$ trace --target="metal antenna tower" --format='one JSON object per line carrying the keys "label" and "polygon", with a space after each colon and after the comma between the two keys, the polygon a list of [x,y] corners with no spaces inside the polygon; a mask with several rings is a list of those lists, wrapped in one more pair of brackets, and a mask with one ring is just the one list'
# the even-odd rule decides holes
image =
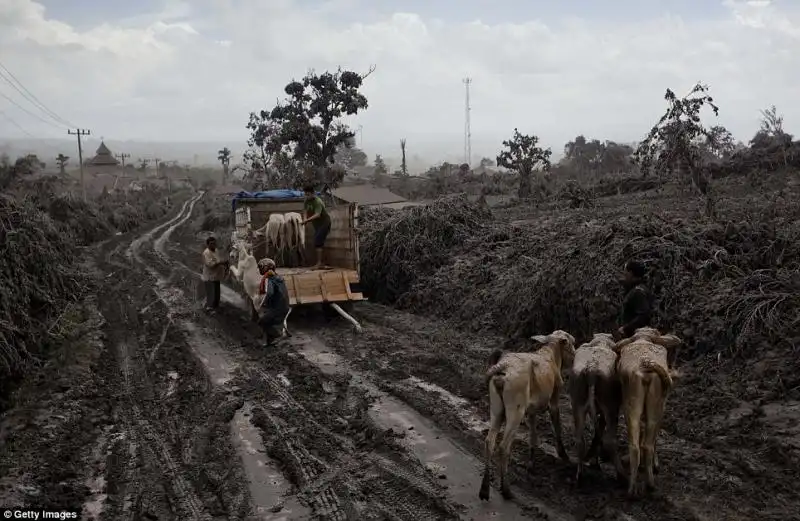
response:
{"label": "metal antenna tower", "polygon": [[471,78],[467,77],[462,80],[465,85],[466,94],[465,99],[465,117],[464,140],[464,161],[467,165],[471,165],[471,132],[470,113],[471,109],[470,104],[470,86],[472,82]]}

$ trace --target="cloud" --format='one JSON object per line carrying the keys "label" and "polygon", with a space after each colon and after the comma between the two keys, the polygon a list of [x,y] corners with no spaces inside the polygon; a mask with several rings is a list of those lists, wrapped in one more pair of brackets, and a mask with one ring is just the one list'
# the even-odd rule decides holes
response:
{"label": "cloud", "polygon": [[[454,22],[415,12],[374,13],[360,0],[336,0],[312,5],[298,0],[226,0],[168,1],[162,10],[78,30],[66,21],[50,19],[44,7],[30,0],[6,0],[0,3],[0,59],[35,95],[63,117],[106,136],[120,139],[245,141],[248,111],[272,106],[287,82],[313,68],[320,71],[341,66],[364,72],[373,62],[378,68],[364,85],[371,107],[353,122],[364,126],[363,146],[371,153],[395,154],[400,137],[408,138],[409,152],[434,159],[461,155],[464,123],[464,76],[471,76],[472,133],[475,155],[493,155],[515,127],[538,135],[558,153],[566,140],[578,134],[625,141],[640,139],[664,109],[663,90],[688,91],[697,80],[708,83],[722,110],[718,121],[746,141],[758,126],[759,109],[774,103],[785,116],[787,128],[800,134],[800,108],[793,102],[800,79],[800,6],[785,2],[724,0],[725,16],[714,19],[667,15],[621,22],[550,15],[538,20],[511,20],[502,23]],[[34,133],[60,133],[2,104],[0,108]],[[0,92],[17,95],[0,80]],[[13,134],[14,127],[0,127],[0,133]]]}

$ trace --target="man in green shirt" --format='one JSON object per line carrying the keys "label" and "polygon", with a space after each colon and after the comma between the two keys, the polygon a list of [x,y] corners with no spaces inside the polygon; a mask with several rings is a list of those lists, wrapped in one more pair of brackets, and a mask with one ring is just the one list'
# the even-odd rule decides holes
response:
{"label": "man in green shirt", "polygon": [[322,266],[323,250],[326,239],[331,228],[331,220],[323,202],[316,194],[313,186],[307,186],[304,188],[305,202],[305,218],[302,222],[303,225],[311,222],[314,228],[314,245],[316,252],[316,261],[315,268],[319,268]]}

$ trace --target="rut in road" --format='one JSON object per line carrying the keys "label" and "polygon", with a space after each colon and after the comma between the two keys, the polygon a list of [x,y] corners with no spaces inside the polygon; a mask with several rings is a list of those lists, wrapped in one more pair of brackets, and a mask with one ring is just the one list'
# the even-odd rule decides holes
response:
{"label": "rut in road", "polygon": [[[236,348],[230,339],[249,340],[243,328],[231,335],[224,333],[216,322],[196,315],[194,304],[175,290],[180,282],[174,263],[166,257],[164,247],[171,233],[189,218],[194,204],[191,200],[176,218],[136,240],[128,251],[128,257],[158,281],[156,292],[176,328],[185,334],[194,352],[212,378],[241,400],[239,404],[252,411],[252,420],[261,430],[267,452],[281,464],[284,472],[296,488],[293,494],[316,519],[344,520],[355,519],[395,519],[422,520],[459,519],[459,507],[448,499],[444,487],[421,463],[410,456],[391,434],[377,427],[366,414],[369,399],[361,389],[353,388],[345,381],[332,381],[290,351],[267,353]],[[254,505],[260,518],[269,519],[269,510],[292,519],[297,518],[297,512],[285,512],[285,504],[293,502],[288,496],[283,503],[267,509],[267,505]],[[261,482],[256,476],[250,476],[251,497]]]}
{"label": "rut in road", "polygon": [[[361,460],[370,461],[364,454],[364,437],[374,437],[374,431],[384,438],[388,428],[401,435],[401,440],[379,439],[380,445],[391,445],[388,460],[396,463],[390,467],[384,464],[387,458],[372,460],[371,465],[386,472],[390,468],[396,469],[390,483],[384,487],[387,496],[386,505],[396,505],[388,493],[399,487],[408,487],[408,476],[417,474],[399,471],[423,462],[428,470],[421,475],[449,488],[445,500],[467,507],[460,513],[463,519],[480,519],[498,517],[505,519],[571,519],[571,515],[561,511],[559,504],[549,505],[524,490],[518,490],[518,499],[513,502],[494,501],[488,505],[477,499],[482,463],[446,436],[432,421],[424,418],[406,404],[377,391],[377,385],[366,382],[363,374],[355,373],[342,364],[334,375],[306,356],[308,345],[303,341],[308,335],[296,334],[287,350],[269,351],[253,347],[259,332],[240,310],[227,308],[217,317],[202,322],[217,331],[224,330],[226,337],[242,343],[245,352],[252,358],[257,358],[264,369],[258,371],[249,364],[238,373],[250,375],[249,388],[270,391],[252,400],[269,400],[268,408],[255,408],[255,421],[263,430],[271,455],[282,464],[289,478],[302,489],[328,466],[334,469],[344,468],[350,470],[352,461],[347,456],[355,451]],[[154,252],[145,256],[166,278],[192,296],[197,274],[187,266],[195,264],[205,233],[187,240],[186,229],[179,226],[165,230],[153,243]],[[376,490],[370,490],[373,511],[388,511],[376,495]],[[341,489],[330,491],[345,505],[353,494]],[[177,230],[181,248],[167,245],[163,235],[170,236]],[[396,515],[401,519],[427,518],[424,514],[399,511]],[[242,301],[237,294],[223,292],[223,298],[236,306]],[[341,429],[357,421],[355,444],[352,433],[341,434]],[[428,490],[424,497],[430,496],[435,487],[423,486],[417,477],[412,488]],[[230,357],[235,349],[230,348],[206,354],[210,358],[226,351]],[[285,437],[287,432],[302,440],[300,448],[296,446],[297,440]],[[324,511],[327,507],[310,505],[317,511]],[[354,488],[364,487],[356,481]],[[370,426],[365,434],[363,424]],[[297,428],[299,422],[307,424]]]}
{"label": "rut in road", "polygon": [[[506,519],[571,519],[575,517],[558,502],[551,501],[549,494],[518,487],[516,501],[504,502],[497,493],[490,504],[481,503],[477,497],[482,469],[481,458],[463,447],[437,425],[439,414],[426,418],[404,402],[378,390],[387,388],[382,378],[373,378],[374,373],[358,373],[341,361],[333,361],[334,371],[326,369],[325,353],[311,353],[309,340],[317,345],[311,351],[326,351],[316,336],[319,331],[298,329],[286,349],[265,351],[255,346],[260,331],[239,308],[223,308],[221,315],[204,321],[208,327],[241,344],[246,355],[259,361],[257,365],[248,363],[238,373],[249,377],[245,386],[255,402],[267,403],[254,409],[255,423],[262,429],[270,455],[282,465],[287,476],[302,491],[316,480],[329,481],[319,477],[343,468],[349,473],[386,469],[385,459],[371,459],[364,454],[389,447],[388,460],[394,462],[393,468],[402,469],[423,463],[428,471],[421,474],[447,487],[445,501],[463,506],[460,515],[465,519],[499,518]],[[182,247],[173,247],[159,237],[154,242],[155,253],[145,256],[166,278],[192,296],[197,274],[187,267],[195,263],[204,237],[194,236],[180,226],[163,231],[168,236],[176,234]],[[326,512],[328,497],[336,497],[341,504],[347,504],[354,496],[351,491],[363,488],[356,479],[353,486],[330,490],[331,495],[319,498],[325,504],[313,505],[306,499],[313,512]],[[387,491],[408,485],[408,474],[397,471],[383,488]],[[384,500],[371,489],[371,505],[396,505],[389,496]],[[399,519],[427,518],[421,513],[396,511]],[[418,480],[411,485],[428,497],[437,488],[423,487]],[[369,465],[352,471],[352,453]],[[242,301],[238,295],[223,294],[223,299],[236,306]],[[400,433],[399,439],[387,439],[386,432]],[[381,357],[375,362],[392,364],[391,357]],[[378,448],[363,446],[378,441]],[[383,439],[369,440],[377,433]],[[299,309],[295,321],[304,314]]]}
{"label": "rut in road", "polygon": [[170,324],[167,308],[160,299],[153,303],[154,282],[150,271],[138,264],[141,246],[156,232],[177,222],[189,212],[196,198],[185,203],[177,216],[132,241],[125,256],[120,255],[125,249],[122,238],[104,245],[95,262],[108,273],[99,296],[100,309],[106,320],[106,341],[113,348],[118,364],[118,400],[113,412],[115,419],[108,468],[105,478],[108,485],[106,516],[110,519],[139,519],[144,518],[201,520],[239,518],[248,514],[249,500],[241,467],[229,463],[235,460],[235,451],[228,437],[228,424],[236,409],[235,400],[210,386],[202,367],[186,348],[186,338]]}

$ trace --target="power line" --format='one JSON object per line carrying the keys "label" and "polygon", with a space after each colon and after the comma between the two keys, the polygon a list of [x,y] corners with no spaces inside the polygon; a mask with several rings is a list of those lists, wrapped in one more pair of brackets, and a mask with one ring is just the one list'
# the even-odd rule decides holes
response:
{"label": "power line", "polygon": [[52,151],[56,152],[61,153],[60,150],[34,135],[29,132],[4,111],[0,110],[0,114],[7,120],[24,134],[33,139],[40,140],[40,144],[45,147]]}
{"label": "power line", "polygon": [[60,130],[63,130],[64,126],[62,125],[58,125],[50,121],[44,119],[40,116],[30,111],[15,101],[4,93],[0,91],[0,95],[21,110],[26,113],[44,123]]}
{"label": "power line", "polygon": [[0,66],[14,81],[17,85],[13,83],[0,71],[0,77],[10,85],[26,99],[55,121],[68,127],[75,127],[75,125],[61,117],[45,105],[28,89],[19,80],[0,60]]}
{"label": "power line", "polygon": [[30,137],[36,139],[34,138],[36,137],[26,130],[18,123],[3,111],[1,109],[0,111],[0,115],[1,115],[22,132]]}

